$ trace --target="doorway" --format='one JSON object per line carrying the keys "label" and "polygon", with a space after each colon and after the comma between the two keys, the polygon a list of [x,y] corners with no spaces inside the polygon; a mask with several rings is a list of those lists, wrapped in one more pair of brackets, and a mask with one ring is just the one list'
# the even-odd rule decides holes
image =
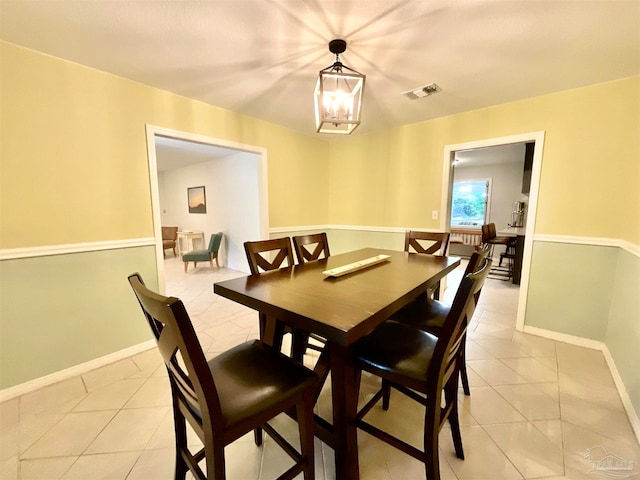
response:
{"label": "doorway", "polygon": [[[225,234],[223,248],[228,267],[242,271],[245,262],[242,244],[246,238],[267,238],[269,230],[268,216],[267,165],[266,149],[200,135],[147,125],[147,145],[151,191],[152,210],[159,288],[160,292],[165,293],[166,287],[164,261],[161,234],[161,227],[165,219],[186,219],[180,227],[205,231],[205,244],[210,234],[221,231]],[[172,169],[180,174],[182,184],[178,192],[174,191],[172,196],[177,198],[175,208],[180,212],[172,216],[161,203],[161,197],[168,198],[165,186],[159,186],[159,174],[164,177],[163,171]],[[211,214],[201,215],[187,213],[187,187],[196,187],[207,183],[207,210]],[[172,149],[183,154],[163,155]],[[250,192],[249,198],[243,198],[243,192]],[[215,167],[206,165],[214,161]]]}
{"label": "doorway", "polygon": [[543,131],[476,141],[459,144],[446,145],[444,151],[442,198],[441,203],[444,209],[440,224],[440,228],[445,231],[450,231],[451,225],[451,217],[454,161],[456,152],[477,149],[487,147],[497,147],[512,144],[534,142],[534,149],[528,207],[526,217],[526,224],[524,248],[521,279],[516,321],[516,329],[522,332],[524,325],[524,320],[529,280],[529,276],[537,207],[544,137]]}

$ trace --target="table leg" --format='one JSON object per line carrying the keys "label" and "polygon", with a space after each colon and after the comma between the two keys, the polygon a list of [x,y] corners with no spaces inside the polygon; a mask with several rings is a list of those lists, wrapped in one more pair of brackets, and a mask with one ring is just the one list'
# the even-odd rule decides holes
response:
{"label": "table leg", "polygon": [[521,279],[522,266],[524,246],[525,236],[517,236],[516,240],[515,253],[515,257],[513,261],[513,268],[512,283],[515,284],[520,285]]}
{"label": "table leg", "polygon": [[357,431],[355,422],[358,395],[351,350],[346,347],[332,344],[330,348],[330,363],[332,390],[334,452],[336,471],[336,480],[359,480],[359,475],[357,440]]}

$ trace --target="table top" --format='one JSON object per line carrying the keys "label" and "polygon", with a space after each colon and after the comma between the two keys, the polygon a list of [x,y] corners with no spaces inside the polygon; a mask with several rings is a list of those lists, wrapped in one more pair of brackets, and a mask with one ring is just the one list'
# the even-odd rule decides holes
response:
{"label": "table top", "polygon": [[509,226],[497,232],[497,234],[511,236],[525,236],[526,227],[517,227]]}
{"label": "table top", "polygon": [[[349,345],[370,331],[429,287],[434,285],[460,264],[460,258],[417,254],[379,249],[367,248],[317,261],[215,283],[214,292],[309,332],[313,332],[342,345]],[[328,277],[321,272],[382,254],[389,255],[389,260],[340,277]]]}

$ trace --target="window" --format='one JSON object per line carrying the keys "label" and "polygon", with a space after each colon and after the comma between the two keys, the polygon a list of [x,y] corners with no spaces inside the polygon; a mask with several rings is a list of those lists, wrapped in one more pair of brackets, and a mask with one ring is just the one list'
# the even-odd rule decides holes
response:
{"label": "window", "polygon": [[455,181],[453,185],[452,195],[451,226],[463,226],[480,227],[485,224],[488,217],[488,207],[490,188],[490,180],[471,180]]}

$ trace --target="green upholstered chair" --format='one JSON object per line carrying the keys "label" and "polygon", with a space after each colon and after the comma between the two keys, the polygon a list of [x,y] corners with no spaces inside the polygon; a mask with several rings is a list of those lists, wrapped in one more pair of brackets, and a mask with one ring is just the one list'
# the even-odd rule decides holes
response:
{"label": "green upholstered chair", "polygon": [[218,254],[223,234],[222,232],[219,232],[211,235],[208,249],[204,250],[196,250],[183,254],[182,258],[184,263],[184,271],[187,272],[188,264],[190,262],[194,262],[194,267],[197,267],[197,262],[209,261],[212,270],[214,268],[213,263],[214,258],[219,269]]}

